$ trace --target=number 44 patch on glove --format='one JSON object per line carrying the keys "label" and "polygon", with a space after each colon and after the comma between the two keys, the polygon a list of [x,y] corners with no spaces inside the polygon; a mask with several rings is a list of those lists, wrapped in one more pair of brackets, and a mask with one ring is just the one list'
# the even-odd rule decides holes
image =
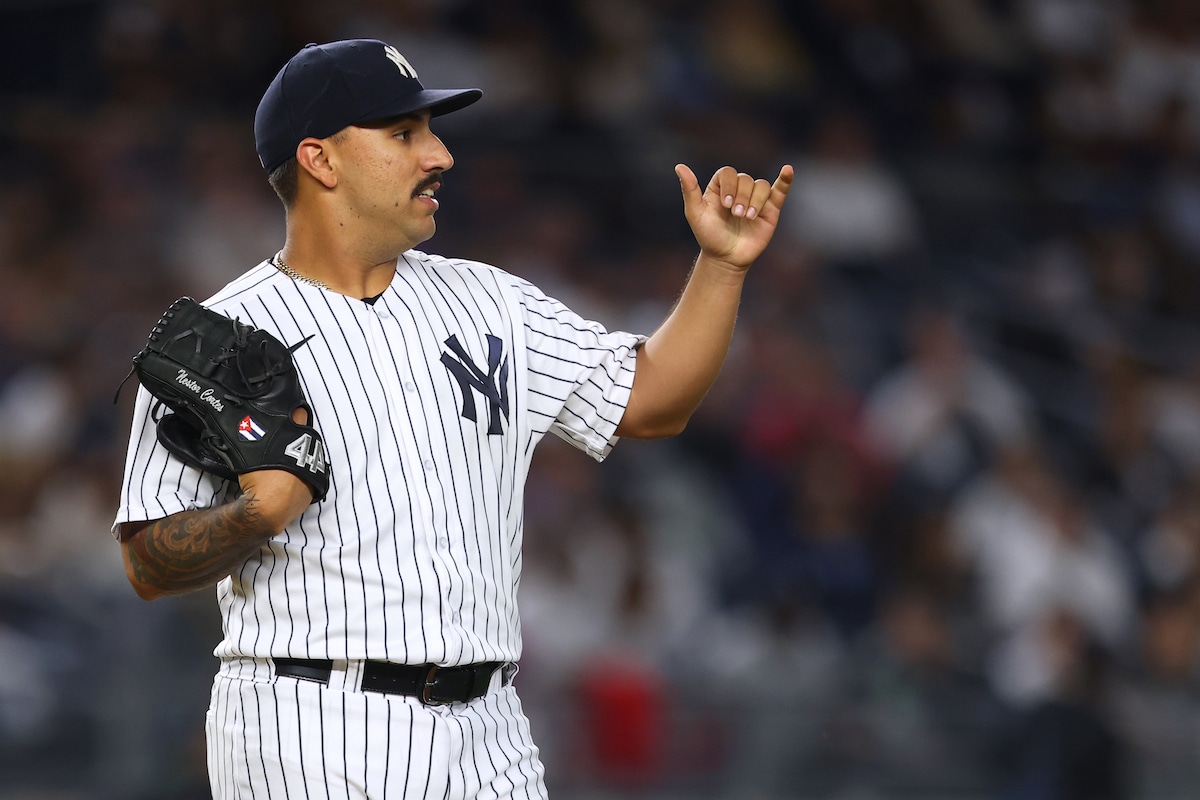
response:
{"label": "number 44 patch on glove", "polygon": [[324,445],[319,435],[304,433],[284,449],[284,454],[295,459],[297,466],[313,470],[322,473],[326,471],[326,464],[324,452]]}

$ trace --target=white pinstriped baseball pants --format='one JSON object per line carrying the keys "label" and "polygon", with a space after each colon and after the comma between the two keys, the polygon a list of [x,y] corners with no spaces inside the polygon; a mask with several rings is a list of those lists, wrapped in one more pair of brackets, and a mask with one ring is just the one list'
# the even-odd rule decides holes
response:
{"label": "white pinstriped baseball pants", "polygon": [[543,766],[514,688],[500,685],[499,672],[488,694],[469,703],[427,707],[414,698],[356,690],[357,665],[335,661],[330,686],[291,677],[275,677],[268,660],[236,659],[224,662],[214,681],[206,723],[208,767],[214,800],[249,800],[261,798],[346,798],[350,800],[546,800]]}

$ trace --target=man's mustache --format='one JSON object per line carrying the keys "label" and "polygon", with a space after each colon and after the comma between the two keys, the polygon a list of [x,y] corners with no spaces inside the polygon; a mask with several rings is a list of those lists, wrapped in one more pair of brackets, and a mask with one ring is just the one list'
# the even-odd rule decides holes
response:
{"label": "man's mustache", "polygon": [[414,197],[426,189],[431,188],[443,183],[443,179],[441,173],[437,173],[428,177],[419,183],[413,192]]}

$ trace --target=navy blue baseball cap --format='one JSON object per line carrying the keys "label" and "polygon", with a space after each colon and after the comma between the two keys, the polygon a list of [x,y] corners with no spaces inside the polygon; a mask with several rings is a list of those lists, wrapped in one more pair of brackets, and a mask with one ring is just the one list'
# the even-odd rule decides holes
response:
{"label": "navy blue baseball cap", "polygon": [[295,155],[298,144],[307,137],[325,138],[348,126],[426,110],[435,116],[458,110],[480,99],[482,92],[478,89],[425,89],[409,63],[394,47],[376,39],[351,39],[322,44],[309,44],[287,62],[270,84],[258,105],[254,125],[257,153],[263,166],[269,173]]}

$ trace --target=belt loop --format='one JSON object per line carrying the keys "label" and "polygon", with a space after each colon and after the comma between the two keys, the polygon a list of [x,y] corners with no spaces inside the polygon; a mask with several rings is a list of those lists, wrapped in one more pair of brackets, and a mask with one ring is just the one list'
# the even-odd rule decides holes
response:
{"label": "belt loop", "polygon": [[344,681],[345,691],[355,693],[361,692],[363,669],[366,662],[359,660],[350,660],[348,661],[334,661],[334,668],[337,669],[344,666]]}
{"label": "belt loop", "polygon": [[497,668],[492,671],[488,677],[485,694],[489,695],[497,692],[506,686],[506,664],[500,664]]}
{"label": "belt loop", "polygon": [[335,658],[332,662],[328,686],[331,690],[338,691],[354,691],[351,687],[353,678],[348,671],[348,667],[351,662]]}

